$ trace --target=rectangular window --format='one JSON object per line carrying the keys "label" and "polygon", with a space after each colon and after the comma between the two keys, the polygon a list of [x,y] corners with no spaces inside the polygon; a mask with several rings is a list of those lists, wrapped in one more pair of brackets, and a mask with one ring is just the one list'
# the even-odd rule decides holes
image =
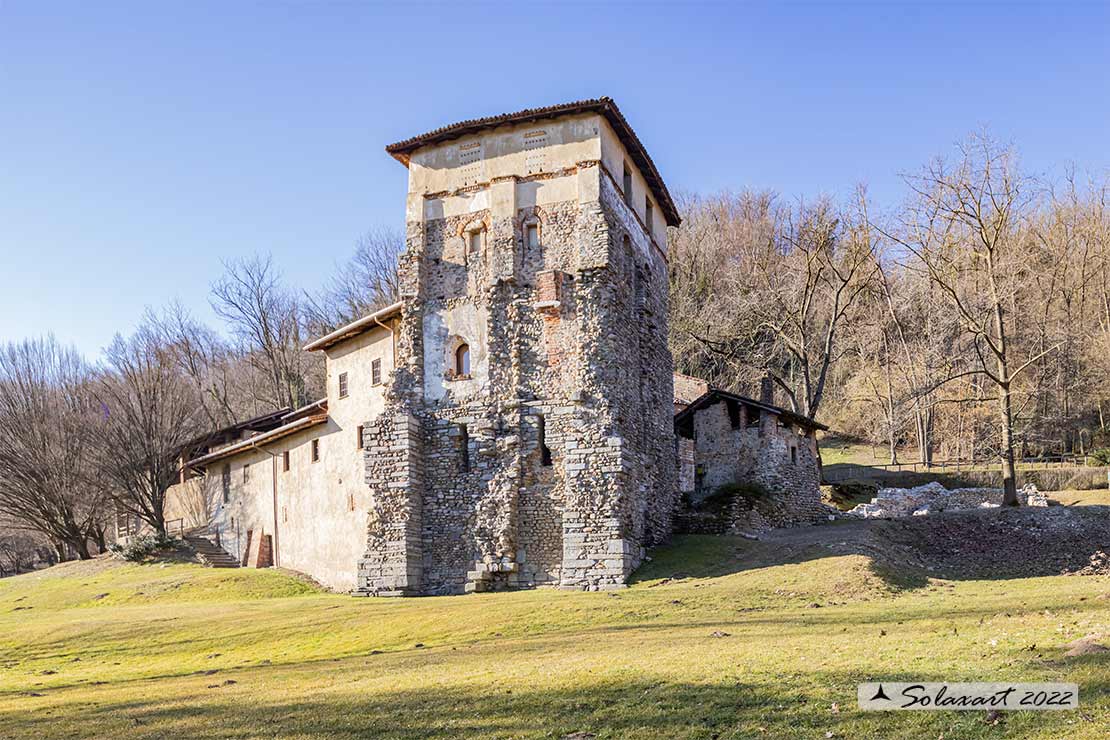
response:
{"label": "rectangular window", "polygon": [[361,425],[359,425],[356,431],[357,445],[359,449],[364,449],[365,446],[364,441],[364,427]]}
{"label": "rectangular window", "polygon": [[538,418],[538,442],[540,453],[540,462],[542,466],[552,466],[552,458],[551,451],[547,444],[546,437],[546,424],[544,416],[540,415]]}
{"label": "rectangular window", "polygon": [[791,457],[791,461],[793,464],[797,464],[797,447],[790,447]]}
{"label": "rectangular window", "polygon": [[649,198],[645,195],[645,227],[650,237],[653,229],[653,207]]}
{"label": "rectangular window", "polygon": [[249,481],[249,472],[250,468],[249,464],[245,464],[242,470],[243,482],[246,483]]}
{"label": "rectangular window", "polygon": [[761,413],[759,409],[749,407],[747,410],[747,417],[748,427],[758,427],[760,424]]}
{"label": "rectangular window", "polygon": [[533,250],[538,249],[540,245],[538,224],[529,224],[526,228],[526,236],[525,243],[528,249]]}
{"label": "rectangular window", "polygon": [[731,428],[736,429],[740,427],[741,420],[740,409],[740,405],[734,401],[730,400],[726,400],[726,406],[730,422]]}
{"label": "rectangular window", "polygon": [[288,518],[287,507],[283,506],[282,509],[282,516],[283,522],[288,522]]}
{"label": "rectangular window", "polygon": [[285,450],[282,454],[282,466],[283,472],[288,472],[290,469],[290,452]]}
{"label": "rectangular window", "polygon": [[380,385],[382,381],[381,374],[381,359],[374,359],[371,364],[372,380],[372,385]]}
{"label": "rectangular window", "polygon": [[318,462],[320,458],[319,447],[320,443],[318,439],[313,439],[311,442],[311,460],[313,463]]}
{"label": "rectangular window", "polygon": [[469,242],[469,248],[471,252],[479,253],[481,249],[482,231],[479,229],[470,233]]}
{"label": "rectangular window", "polygon": [[462,472],[470,472],[469,437],[467,425],[463,424],[460,428],[459,442]]}
{"label": "rectangular window", "polygon": [[626,205],[631,207],[632,203],[632,175],[627,162],[624,163],[623,176],[623,195]]}
{"label": "rectangular window", "polygon": [[348,396],[349,386],[347,372],[339,373],[338,384],[339,382],[339,397],[344,398]]}
{"label": "rectangular window", "polygon": [[222,470],[221,481],[222,499],[225,504],[230,501],[231,470],[230,465],[224,465]]}
{"label": "rectangular window", "polygon": [[352,512],[355,511],[355,501],[353,493],[348,493],[348,510]]}

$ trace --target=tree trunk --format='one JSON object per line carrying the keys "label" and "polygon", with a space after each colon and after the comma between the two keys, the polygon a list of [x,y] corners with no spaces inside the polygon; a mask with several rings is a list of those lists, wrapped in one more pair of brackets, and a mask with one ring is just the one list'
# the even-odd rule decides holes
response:
{"label": "tree trunk", "polygon": [[999,386],[999,397],[1001,421],[1003,491],[1003,506],[1019,506],[1017,497],[1012,415],[1011,393],[1009,383]]}

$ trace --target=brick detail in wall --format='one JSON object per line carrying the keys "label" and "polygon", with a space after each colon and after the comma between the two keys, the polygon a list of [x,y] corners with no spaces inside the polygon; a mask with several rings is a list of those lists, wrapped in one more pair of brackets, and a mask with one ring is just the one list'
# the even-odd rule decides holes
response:
{"label": "brick detail in wall", "polygon": [[[672,364],[666,342],[667,268],[612,186],[603,180],[599,202],[548,204],[541,211],[522,208],[515,218],[494,218],[488,211],[411,223],[400,267],[404,304],[398,337],[398,368],[387,394],[387,411],[366,425],[366,481],[373,501],[367,529],[367,550],[359,568],[359,590],[375,594],[442,594],[548,585],[595,590],[621,587],[642,558],[646,547],[662,542],[670,535],[677,493],[672,422]],[[445,380],[441,365],[455,333],[471,346],[472,378]],[[486,231],[482,251],[457,259],[463,230],[480,219]],[[542,218],[542,249],[528,248],[521,227],[530,218]]]}

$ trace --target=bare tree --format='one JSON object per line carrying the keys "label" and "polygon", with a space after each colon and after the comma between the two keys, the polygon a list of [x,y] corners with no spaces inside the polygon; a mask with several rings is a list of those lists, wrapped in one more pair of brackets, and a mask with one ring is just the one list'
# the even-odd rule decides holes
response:
{"label": "bare tree", "polygon": [[95,454],[94,404],[90,390],[90,370],[76,351],[61,347],[52,337],[5,345],[0,350],[0,510],[16,525],[40,534],[52,542],[61,560],[75,555],[85,560],[91,556],[94,543],[102,547],[105,521],[104,490],[93,465]]}
{"label": "bare tree", "polygon": [[1001,460],[1005,505],[1016,505],[1014,390],[1017,379],[1040,359],[1056,349],[1055,345],[1017,355],[1042,314],[1025,303],[1023,294],[1038,264],[1023,219],[1030,202],[1029,183],[1019,172],[1012,149],[1000,147],[985,136],[976,136],[960,148],[961,158],[953,167],[939,159],[918,175],[905,178],[915,195],[898,241],[909,250],[959,318],[961,329],[969,342],[969,365],[946,380],[975,375],[989,382],[997,390]]}
{"label": "bare tree", "polygon": [[160,534],[165,535],[164,504],[166,490],[179,479],[178,458],[185,444],[196,437],[204,428],[205,416],[194,385],[181,373],[175,351],[163,342],[156,329],[147,323],[142,323],[134,335],[126,339],[118,335],[106,351],[106,366],[95,384],[104,410],[100,431],[99,465],[118,508],[140,518]]}
{"label": "bare tree", "polygon": [[225,263],[225,274],[212,288],[212,305],[217,314],[227,322],[247,366],[259,382],[251,390],[257,403],[268,410],[284,407],[299,407],[319,397],[323,386],[322,371],[319,359],[302,351],[305,342],[304,318],[299,300],[282,284],[280,276],[268,256]]}
{"label": "bare tree", "polygon": [[193,317],[181,303],[175,301],[158,313],[148,310],[143,321],[156,336],[159,343],[170,351],[176,362],[179,371],[193,386],[209,427],[214,429],[229,425],[238,419],[242,413],[235,389],[235,377],[239,360],[223,338]]}
{"label": "bare tree", "polygon": [[672,353],[715,369],[714,375],[770,375],[798,413],[816,417],[826,393],[831,370],[846,350],[840,341],[840,331],[851,321],[862,294],[872,286],[874,267],[865,221],[850,212],[840,212],[827,199],[789,209],[777,208],[771,195],[746,193],[739,196],[724,195],[707,201],[692,200],[694,214],[689,212],[676,237],[672,263]]}
{"label": "bare tree", "polygon": [[314,331],[322,333],[355,320],[375,310],[382,308],[399,300],[398,260],[405,247],[404,235],[396,229],[383,228],[369,230],[357,240],[354,254],[337,272],[320,292],[307,295],[306,312]]}

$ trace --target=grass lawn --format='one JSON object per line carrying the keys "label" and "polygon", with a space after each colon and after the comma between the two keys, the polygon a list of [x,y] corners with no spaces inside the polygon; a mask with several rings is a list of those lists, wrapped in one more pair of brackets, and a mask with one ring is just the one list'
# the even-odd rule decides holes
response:
{"label": "grass lawn", "polygon": [[[1110,652],[1064,659],[1065,643],[1091,633],[1110,633],[1110,579],[1097,575],[990,581],[905,580],[888,564],[877,568],[863,555],[823,557],[817,552],[782,563],[761,543],[732,538],[686,537],[656,553],[629,590],[613,593],[526,592],[399,600],[354,598],[324,593],[279,572],[207,569],[189,564],[127,565],[104,561],[70,564],[0,582],[0,738],[307,738],[424,737],[559,738],[574,732],[595,733],[597,738],[1105,738],[1110,724]],[[871,679],[1073,681],[1082,685],[1080,712],[1014,712],[988,724],[982,712],[862,713],[855,708],[855,683]]]}

